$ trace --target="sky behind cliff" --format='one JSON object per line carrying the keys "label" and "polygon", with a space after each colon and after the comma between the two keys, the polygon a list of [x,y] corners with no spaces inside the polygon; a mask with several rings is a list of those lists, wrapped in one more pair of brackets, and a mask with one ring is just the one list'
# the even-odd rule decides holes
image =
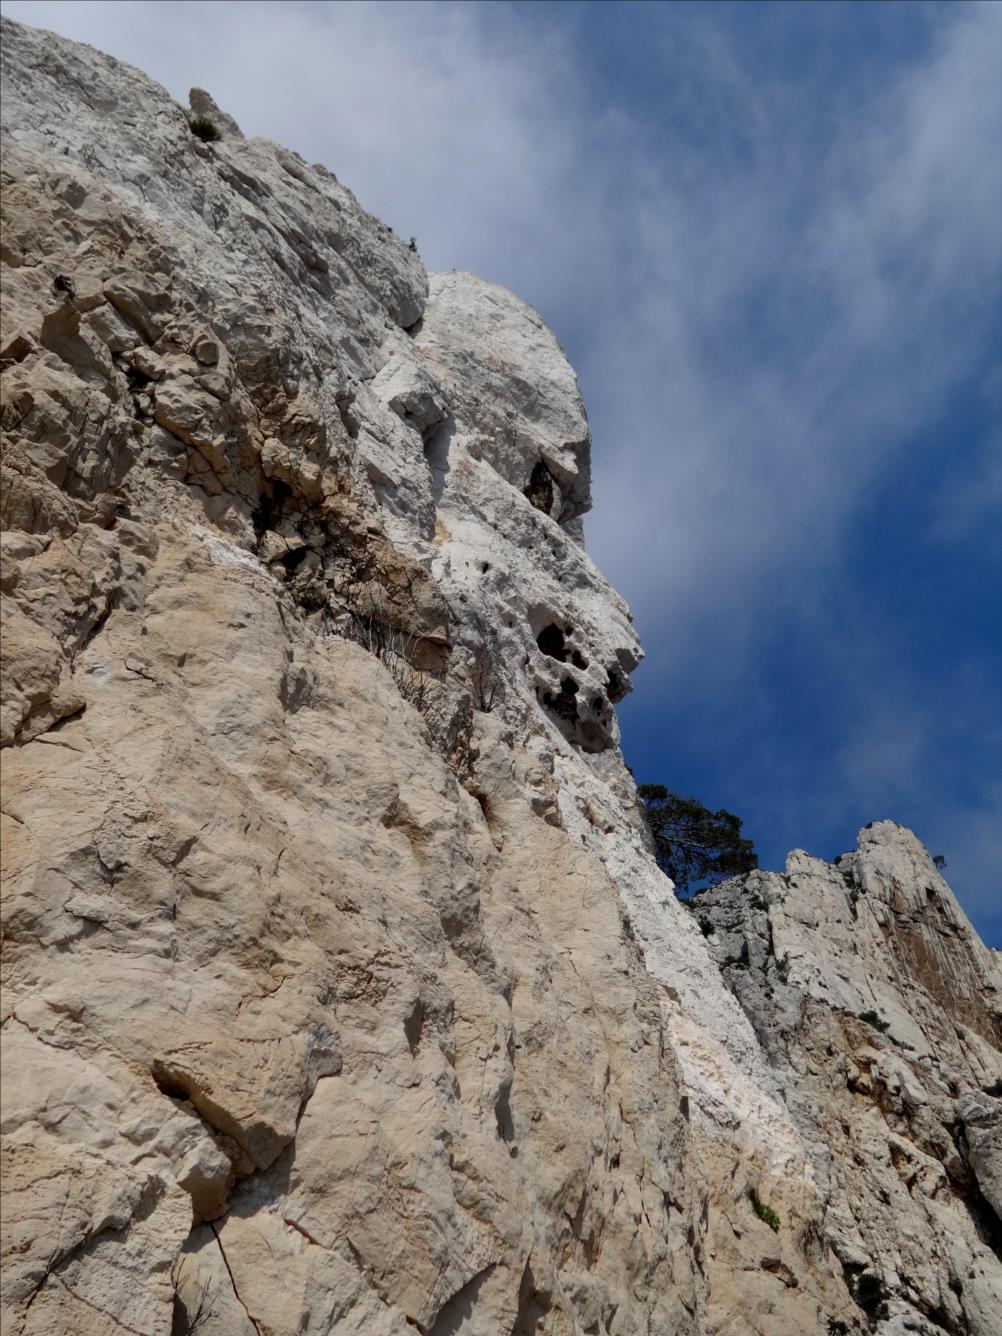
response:
{"label": "sky behind cliff", "polygon": [[324,163],[403,236],[415,235],[428,268],[467,268],[506,285],[537,307],[558,334],[580,376],[593,427],[596,507],[586,527],[591,553],[632,605],[649,655],[621,712],[626,755],[640,779],[659,780],[741,813],[766,866],[779,866],[793,844],[828,858],[852,845],[858,825],[886,816],[911,826],[948,864],[947,875],[987,940],[1002,946],[1002,366],[1002,153],[1002,4],[559,4],[51,3],[4,3],[10,16],[89,42],[152,73],[182,102],[190,84],[205,86],[242,125]]}

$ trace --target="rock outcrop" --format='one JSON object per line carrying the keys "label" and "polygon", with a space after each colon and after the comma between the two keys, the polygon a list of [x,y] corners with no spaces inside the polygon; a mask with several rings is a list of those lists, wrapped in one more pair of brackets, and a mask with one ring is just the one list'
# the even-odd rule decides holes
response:
{"label": "rock outcrop", "polygon": [[917,843],[885,822],[833,870],[808,859],[681,906],[649,856],[613,709],[642,655],[627,610],[584,552],[582,521],[590,502],[588,425],[573,371],[538,315],[509,293],[463,272],[434,275],[326,169],[241,131],[200,89],[190,104],[223,132],[207,145],[156,83],[94,50],[5,21],[3,28],[3,538],[4,1328],[16,1336],[210,1332],[217,1335],[635,1333],[822,1336],[877,1327],[988,1336],[999,1307],[999,973]]}
{"label": "rock outcrop", "polygon": [[998,1326],[1002,1305],[1000,1178],[1002,1171],[1002,976],[996,956],[979,941],[931,858],[912,833],[886,820],[861,830],[858,848],[831,865],[795,850],[784,874],[754,872],[696,896],[692,907],[724,977],[749,1016],[806,1143],[826,1207],[823,1230],[845,1272],[850,1290],[871,1319],[891,1318],[885,1329],[988,1333]]}

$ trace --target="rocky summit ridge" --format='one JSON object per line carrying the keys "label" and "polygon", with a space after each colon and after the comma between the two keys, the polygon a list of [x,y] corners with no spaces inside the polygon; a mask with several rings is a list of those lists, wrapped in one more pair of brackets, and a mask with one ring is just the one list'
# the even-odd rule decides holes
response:
{"label": "rocky summit ridge", "polygon": [[89,47],[3,21],[3,933],[3,1320],[11,1336],[372,1335],[840,1336],[860,1331],[995,1336],[1002,1330],[1002,975],[919,841],[892,822],[876,822],[834,866],[795,851],[784,874],[755,872],[680,905],[649,853],[614,714],[642,654],[626,607],[586,555],[581,521],[590,504],[588,424],[573,370],[537,313],[506,291],[466,273],[433,274],[325,168],[250,138],[199,89],[190,104],[222,131],[218,143],[199,142],[184,111],[153,80]]}

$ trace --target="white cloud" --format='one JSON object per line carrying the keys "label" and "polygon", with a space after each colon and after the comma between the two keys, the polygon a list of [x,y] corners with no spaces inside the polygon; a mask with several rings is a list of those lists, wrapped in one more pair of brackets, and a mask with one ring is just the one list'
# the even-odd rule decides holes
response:
{"label": "white cloud", "polygon": [[[641,323],[651,330],[629,388],[646,392],[631,427],[632,445],[615,457],[615,486],[633,527],[664,536],[646,566],[650,587],[638,591],[642,605],[675,601],[696,584],[705,603],[708,580],[719,582],[718,599],[743,602],[770,562],[799,562],[807,572],[816,549],[827,552],[854,503],[972,364],[1002,276],[1002,175],[990,143],[991,127],[1002,120],[1002,88],[996,74],[1002,53],[1002,8],[965,7],[945,23],[930,61],[833,126],[827,146],[798,131],[798,107],[787,103],[788,124],[767,126],[750,172],[719,177],[719,163],[711,158],[687,200],[665,193],[656,205],[672,220],[662,228],[650,221],[649,252],[672,250],[641,306]],[[600,546],[612,553],[618,534],[614,521],[599,515]],[[760,126],[759,89],[747,89],[748,121]],[[602,408],[617,400],[616,382],[602,386]],[[633,573],[613,555],[627,582]]]}

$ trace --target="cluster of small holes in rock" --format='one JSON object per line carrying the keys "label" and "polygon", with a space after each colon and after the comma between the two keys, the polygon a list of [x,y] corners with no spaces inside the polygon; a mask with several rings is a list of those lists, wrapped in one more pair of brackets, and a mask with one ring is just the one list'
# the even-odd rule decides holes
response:
{"label": "cluster of small holes in rock", "polygon": [[538,647],[541,652],[561,663],[571,662],[574,666],[582,670],[587,669],[588,661],[577,649],[567,644],[567,636],[573,633],[573,628],[568,628],[566,633],[555,623],[550,623],[541,630],[536,638]]}

